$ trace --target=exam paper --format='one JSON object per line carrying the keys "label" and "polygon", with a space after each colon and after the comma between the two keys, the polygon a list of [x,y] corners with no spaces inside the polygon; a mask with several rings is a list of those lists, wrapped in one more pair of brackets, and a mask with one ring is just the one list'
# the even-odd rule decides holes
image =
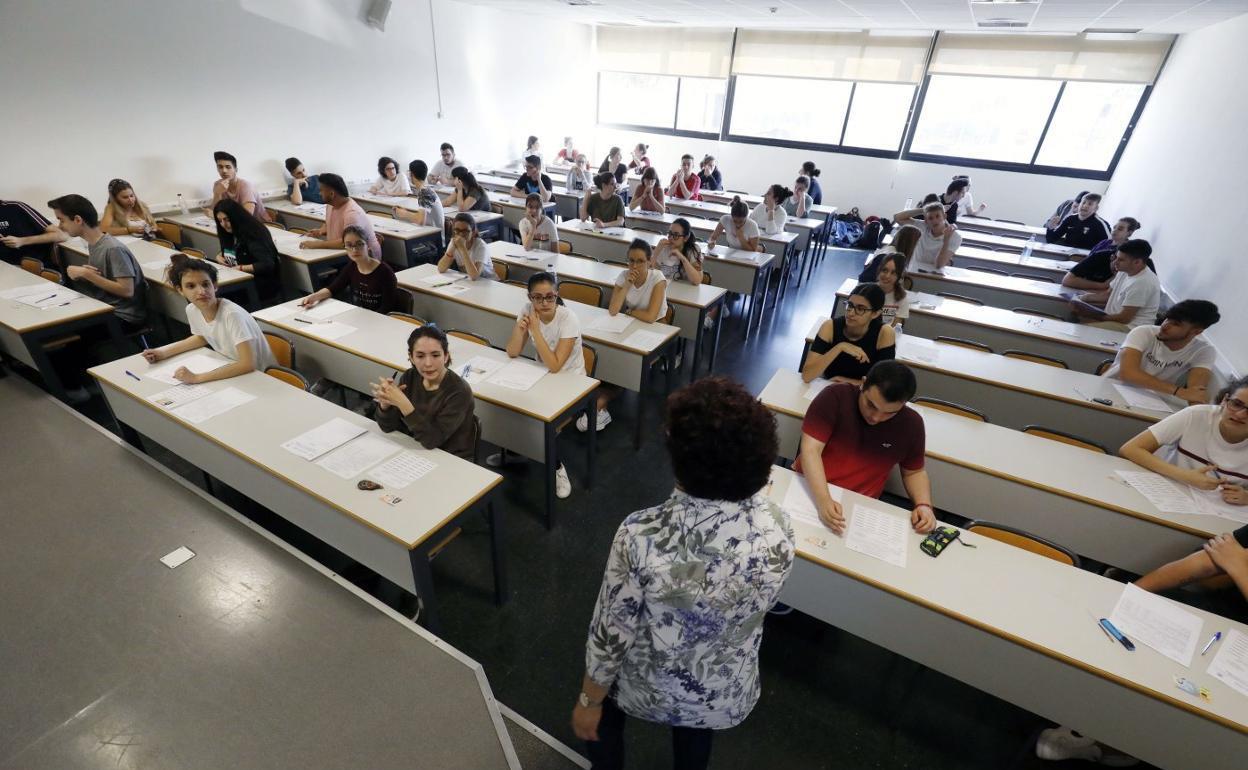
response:
{"label": "exam paper", "polygon": [[225,359],[200,353],[184,356],[171,363],[151,369],[144,373],[147,377],[173,385],[182,384],[173,375],[177,369],[184,367],[193,373],[200,374],[210,372],[228,363]]}
{"label": "exam paper", "polygon": [[[819,517],[816,506],[804,476],[794,475],[791,480],[780,507],[787,512],[793,519],[809,525],[827,529]],[[841,488],[828,484],[827,487],[830,495],[834,501],[841,502],[843,493]]]}
{"label": "exam paper", "polygon": [[357,331],[357,328],[348,324],[340,322],[328,322],[324,323],[300,324],[299,328],[305,333],[320,338],[328,340],[336,340],[353,332]]}
{"label": "exam paper", "polygon": [[1196,503],[1196,507],[1201,514],[1221,517],[1248,524],[1248,506],[1239,506],[1226,503],[1221,496],[1221,491],[1217,489],[1208,491],[1191,488],[1188,492]]}
{"label": "exam paper", "polygon": [[200,424],[211,418],[231,410],[236,407],[255,399],[255,395],[244,392],[232,387],[228,387],[169,410],[170,413],[185,421],[195,424]]}
{"label": "exam paper", "polygon": [[1236,629],[1231,629],[1220,642],[1220,647],[1206,671],[1209,675],[1230,687],[1242,695],[1248,696],[1248,636]]}
{"label": "exam paper", "polygon": [[1170,404],[1151,392],[1144,390],[1130,387],[1117,383],[1112,383],[1114,387],[1130,407],[1170,413],[1174,411]]}
{"label": "exam paper", "polygon": [[275,321],[287,318],[296,314],[303,310],[299,306],[297,300],[292,302],[271,306],[254,312],[253,316],[260,320]]}
{"label": "exam paper", "polygon": [[900,567],[905,567],[910,525],[908,519],[859,504],[855,504],[848,518],[848,526],[846,532],[846,547]]}
{"label": "exam paper", "polygon": [[149,401],[165,409],[172,409],[203,397],[213,392],[211,387],[201,384],[181,384],[162,391],[148,397]]}
{"label": "exam paper", "polygon": [[1202,513],[1186,490],[1161,475],[1147,471],[1120,471],[1115,473],[1141,494],[1159,510],[1170,513],[1197,515]]}
{"label": "exam paper", "polygon": [[832,381],[824,378],[817,378],[808,383],[803,393],[804,400],[812,400],[828,386],[832,384]]}
{"label": "exam paper", "polygon": [[426,276],[419,279],[420,282],[434,287],[449,284],[467,277],[467,275],[457,271],[449,270],[444,273],[434,273]]}
{"label": "exam paper", "polygon": [[504,361],[491,359],[483,356],[475,356],[467,361],[459,371],[460,376],[471,385],[476,385],[486,380],[495,372],[504,366]]}
{"label": "exam paper", "polygon": [[443,294],[454,296],[467,291],[471,288],[469,285],[461,283],[452,284],[435,287],[435,290]]}
{"label": "exam paper", "polygon": [[362,473],[401,449],[400,445],[376,433],[367,432],[357,438],[324,455],[316,461],[317,465],[344,479],[350,479]]}
{"label": "exam paper", "polygon": [[436,464],[413,451],[404,451],[384,463],[373,469],[370,475],[372,479],[387,489],[402,489],[419,479],[435,468]]}
{"label": "exam paper", "polygon": [[1185,666],[1190,666],[1198,641],[1203,623],[1200,617],[1184,609],[1170,600],[1139,588],[1133,584],[1126,584],[1109,620],[1132,641],[1141,642],[1167,657]]}
{"label": "exam paper", "polygon": [[20,299],[25,296],[34,295],[42,296],[58,287],[50,282],[36,282],[36,283],[5,290],[0,293],[0,298],[9,299]]}
{"label": "exam paper", "polygon": [[903,335],[899,341],[899,347],[904,357],[929,363],[936,363],[940,356],[940,347],[935,341],[909,335]]}
{"label": "exam paper", "polygon": [[506,256],[516,258],[520,258],[528,260],[537,261],[552,256],[552,252],[543,250],[517,250],[514,252],[508,252]]}
{"label": "exam paper", "polygon": [[622,333],[634,320],[631,316],[621,313],[614,316],[607,314],[603,314],[594,319],[587,327],[589,329],[598,330],[611,333]]}
{"label": "exam paper", "polygon": [[490,382],[499,386],[522,391],[528,390],[546,374],[548,373],[548,369],[524,360],[513,360],[501,367],[493,374],[487,378]]}
{"label": "exam paper", "polygon": [[326,320],[351,310],[354,306],[349,303],[330,298],[321,302],[309,309],[304,310],[299,316],[307,320],[318,321]]}
{"label": "exam paper", "polygon": [[42,291],[35,293],[30,293],[17,297],[18,302],[28,306],[43,310],[59,307],[83,296],[72,290],[49,283]]}
{"label": "exam paper", "polygon": [[329,421],[289,440],[282,444],[282,448],[306,460],[313,460],[340,446],[365,432],[367,428],[347,421],[341,418],[334,418]]}
{"label": "exam paper", "polygon": [[666,338],[665,335],[655,332],[640,329],[635,331],[621,341],[623,345],[634,348],[649,351],[654,349],[663,343]]}

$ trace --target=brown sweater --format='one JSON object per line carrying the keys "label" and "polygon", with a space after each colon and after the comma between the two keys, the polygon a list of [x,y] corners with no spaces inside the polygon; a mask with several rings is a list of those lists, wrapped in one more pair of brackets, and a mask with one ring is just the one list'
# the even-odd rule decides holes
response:
{"label": "brown sweater", "polygon": [[406,371],[398,381],[415,409],[405,418],[397,408],[378,408],[375,418],[384,432],[399,430],[413,437],[426,449],[439,448],[472,462],[475,447],[473,443],[474,421],[474,398],[470,387],[455,371],[448,370],[437,390],[427,391],[418,372],[413,368]]}

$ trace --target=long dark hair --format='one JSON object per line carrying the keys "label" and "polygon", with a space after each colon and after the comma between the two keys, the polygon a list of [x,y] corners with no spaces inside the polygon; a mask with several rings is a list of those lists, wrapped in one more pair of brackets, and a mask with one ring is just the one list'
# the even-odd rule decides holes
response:
{"label": "long dark hair", "polygon": [[268,227],[251,214],[238,202],[229,198],[223,198],[214,207],[214,221],[217,214],[224,214],[230,223],[233,233],[228,233],[221,227],[217,227],[219,243],[222,250],[236,250],[239,243],[248,243],[257,241],[274,246]]}
{"label": "long dark hair", "polygon": [[699,250],[697,244],[698,242],[695,234],[692,230],[689,222],[685,217],[681,217],[674,219],[672,224],[681,226],[685,234],[683,245],[681,251],[687,258],[694,259],[700,256]]}
{"label": "long dark hair", "polygon": [[472,197],[477,200],[487,197],[485,192],[471,172],[465,170],[462,175],[461,179],[464,190],[465,197]]}
{"label": "long dark hair", "polygon": [[208,275],[214,287],[218,282],[218,271],[214,265],[206,261],[194,258],[182,252],[177,252],[170,256],[170,266],[167,271],[169,280],[176,290],[180,288],[181,279],[187,272],[202,272]]}
{"label": "long dark hair", "polygon": [[439,327],[433,324],[426,324],[413,329],[407,341],[407,348],[409,359],[418,340],[422,338],[430,338],[439,343],[446,357],[446,363],[448,367],[452,364],[448,337]]}
{"label": "long dark hair", "polygon": [[906,259],[905,255],[895,251],[884,253],[875,268],[875,278],[878,286],[878,271],[885,264],[891,262],[896,275],[896,279],[894,292],[898,300],[904,299],[906,292],[903,282],[905,275],[905,271]]}

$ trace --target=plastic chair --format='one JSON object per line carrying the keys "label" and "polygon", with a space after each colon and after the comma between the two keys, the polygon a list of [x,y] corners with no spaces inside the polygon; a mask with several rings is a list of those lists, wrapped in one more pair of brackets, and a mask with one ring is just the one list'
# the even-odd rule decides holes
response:
{"label": "plastic chair", "polygon": [[502,283],[510,285],[519,287],[527,291],[527,283],[519,280],[507,280]]}
{"label": "plastic chair", "polygon": [[[586,344],[582,343],[584,363],[587,376],[591,378],[595,376],[597,359],[596,349]],[[572,422],[577,418],[576,413],[565,418],[556,428],[557,433],[561,432]],[[596,419],[595,415],[590,415],[589,419]]]}
{"label": "plastic chair", "polygon": [[603,258],[599,260],[605,264],[609,264],[617,266],[622,267],[628,268],[629,266],[627,262],[621,260],[608,258]]}
{"label": "plastic chair", "polygon": [[961,347],[988,353],[993,353],[992,348],[980,342],[947,336],[942,335],[935,338],[934,342]]}
{"label": "plastic chair", "polygon": [[1099,376],[1104,374],[1114,363],[1115,359],[1112,358],[1106,359],[1097,365],[1094,373]]}
{"label": "plastic chair", "polygon": [[156,229],[160,234],[161,238],[176,245],[182,243],[182,233],[181,226],[175,223],[164,221],[160,221],[156,223]]}
{"label": "plastic chair", "polygon": [[506,282],[509,276],[509,267],[507,264],[500,262],[493,262],[493,268],[496,276],[499,281]]}
{"label": "plastic chair", "polygon": [[275,221],[264,222],[265,225],[274,229],[279,230],[285,231],[287,229],[284,225],[279,222]]}
{"label": "plastic chair", "polygon": [[703,270],[702,275],[702,284],[707,285],[713,285],[713,281],[711,273],[709,271]]}
{"label": "plastic chair", "polygon": [[307,235],[309,231],[307,229],[294,227],[290,227],[287,231],[294,234],[302,236],[303,235]]}
{"label": "plastic chair", "polygon": [[958,294],[942,292],[938,292],[937,296],[952,300],[963,302],[982,307],[985,303],[977,299]]}
{"label": "plastic chair", "polygon": [[913,291],[913,280],[911,276],[905,275],[902,279],[902,284],[903,288],[907,291]]}
{"label": "plastic chair", "polygon": [[1018,350],[1007,350],[1002,353],[1004,357],[1027,361],[1057,368],[1069,369],[1068,365],[1060,359],[1039,354],[1030,353]]}
{"label": "plastic chair", "polygon": [[63,276],[59,271],[49,268],[43,268],[39,273],[40,277],[57,284],[63,284]]}
{"label": "plastic chair", "polygon": [[1028,315],[1055,320],[1064,321],[1065,319],[1055,314],[1033,309],[1020,307],[1012,308],[1012,312],[1020,314]]}
{"label": "plastic chair", "polygon": [[395,219],[394,215],[390,212],[380,211],[370,211],[369,214],[378,217],[388,219]]}
{"label": "plastic chair", "polygon": [[275,359],[280,366],[293,369],[295,365],[295,350],[293,342],[285,336],[274,332],[264,331],[263,335],[273,354]]}
{"label": "plastic chair", "polygon": [[1021,432],[1079,447],[1104,454],[1109,454],[1108,450],[1100,444],[1066,432],[1038,425],[1027,425]]}
{"label": "plastic chair", "polygon": [[187,256],[203,260],[205,256],[204,252],[190,247],[181,248],[182,253],[186,254]]}
{"label": "plastic chair", "polygon": [[1055,277],[1029,274],[1015,273],[1009,273],[1011,277],[1021,278],[1035,281],[1051,283],[1058,283],[1058,281]]}
{"label": "plastic chair", "polygon": [[20,267],[27,272],[38,276],[45,267],[40,259],[31,257],[22,257],[20,261]]}
{"label": "plastic chair", "polygon": [[395,309],[399,312],[407,314],[411,314],[414,308],[414,297],[410,291],[402,287],[395,287],[394,295]]}
{"label": "plastic chair", "polygon": [[975,409],[944,400],[928,397],[919,397],[912,400],[912,404],[924,406],[934,409],[981,422],[988,423],[988,418],[982,413]]}
{"label": "plastic chair", "polygon": [[306,379],[298,372],[290,368],[278,365],[280,366],[270,366],[265,369],[265,374],[300,389],[304,390],[305,392],[310,390],[310,385]]}
{"label": "plastic chair", "polygon": [[417,326],[422,326],[426,325],[426,321],[409,313],[397,311],[393,311],[388,314],[390,316]]}
{"label": "plastic chair", "polygon": [[985,521],[973,520],[966,525],[966,531],[1008,544],[1077,568],[1082,566],[1077,554],[1065,547],[1022,530],[1005,525]]}
{"label": "plastic chair", "polygon": [[161,238],[153,238],[150,242],[156,245],[158,245],[171,250],[177,250],[177,247],[174,242]]}
{"label": "plastic chair", "polygon": [[603,292],[601,287],[577,281],[566,280],[559,283],[559,293],[562,298],[597,307],[602,305]]}
{"label": "plastic chair", "polygon": [[470,332],[452,329],[445,331],[449,337],[454,337],[488,347],[492,346],[490,341],[483,336]]}

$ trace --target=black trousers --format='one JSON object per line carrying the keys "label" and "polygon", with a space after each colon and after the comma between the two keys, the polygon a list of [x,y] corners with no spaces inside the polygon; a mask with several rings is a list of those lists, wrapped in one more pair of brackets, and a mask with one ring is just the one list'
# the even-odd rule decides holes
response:
{"label": "black trousers", "polygon": [[[603,712],[598,728],[599,741],[586,743],[586,748],[593,770],[622,770],[624,766],[624,729],[628,718],[611,697],[603,703]],[[705,728],[672,727],[673,756],[673,770],[704,770],[708,767],[711,750],[713,730]]]}

